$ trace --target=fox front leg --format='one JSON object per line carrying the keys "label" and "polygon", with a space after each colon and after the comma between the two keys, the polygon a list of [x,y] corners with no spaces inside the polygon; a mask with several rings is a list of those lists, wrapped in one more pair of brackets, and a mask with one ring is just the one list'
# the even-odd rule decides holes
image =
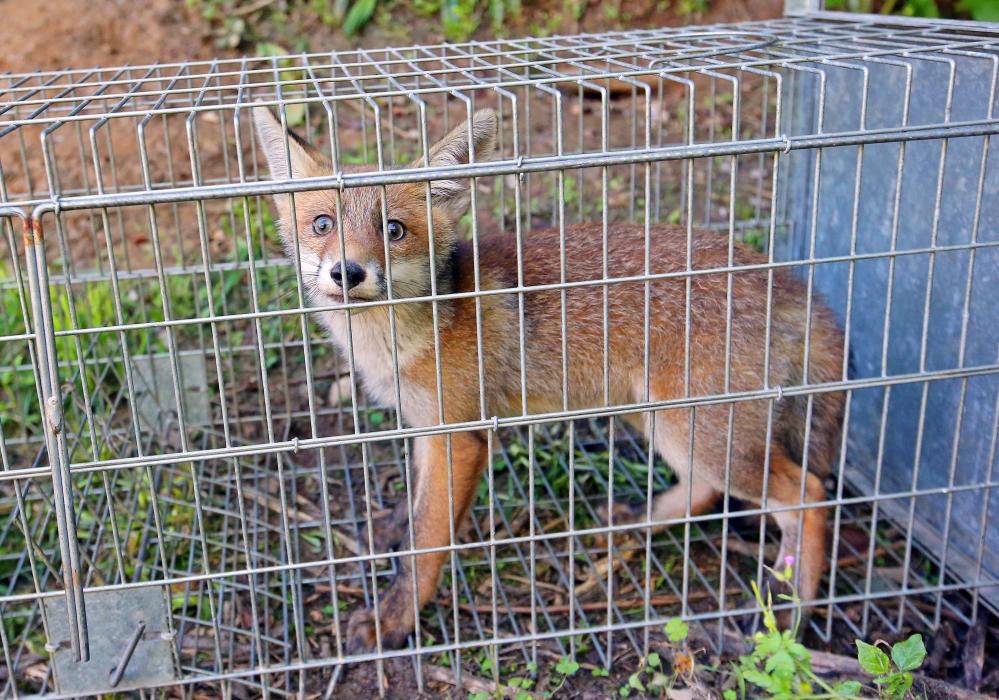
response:
{"label": "fox front leg", "polygon": [[[414,556],[402,556],[398,575],[379,599],[379,623],[382,648],[396,648],[402,646],[415,627],[419,611],[435,595],[442,568],[448,555],[447,551],[435,551]],[[448,485],[449,480],[447,436],[436,435],[417,438],[415,442],[415,462],[418,473],[413,520],[416,549],[441,548],[451,544],[451,503]],[[481,432],[451,433],[450,442],[454,529],[456,533],[474,498],[478,479],[487,458],[487,442]],[[351,655],[376,649],[376,630],[374,609],[357,610],[349,619],[347,634],[347,650]],[[414,607],[413,584],[414,573],[416,584],[416,607]]]}

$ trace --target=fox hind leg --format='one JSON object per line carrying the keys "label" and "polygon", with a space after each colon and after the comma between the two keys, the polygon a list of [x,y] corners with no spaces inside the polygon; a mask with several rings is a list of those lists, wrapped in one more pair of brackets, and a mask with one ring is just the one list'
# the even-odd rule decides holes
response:
{"label": "fox hind leg", "polygon": [[[668,522],[686,517],[688,513],[692,516],[705,513],[716,503],[721,493],[709,480],[699,477],[705,470],[698,468],[697,457],[691,462],[688,449],[689,421],[686,411],[657,411],[655,415],[654,445],[657,453],[673,470],[678,481],[665,490],[653,495],[651,507],[651,532],[658,532],[669,526]],[[647,503],[633,504],[615,501],[613,508],[614,524],[628,524],[644,521],[649,510]],[[607,504],[602,504],[597,510],[604,523],[609,523]]]}
{"label": "fox hind leg", "polygon": [[[822,576],[825,570],[827,553],[826,533],[828,516],[826,507],[806,507],[825,500],[825,489],[820,478],[814,473],[804,474],[802,468],[777,447],[772,452],[770,476],[768,486],[768,506],[776,508],[794,508],[776,512],[773,516],[781,531],[781,540],[779,552],[774,568],[779,571],[792,562],[799,597],[804,603],[817,598]],[[802,478],[805,479],[803,504],[802,499]]]}

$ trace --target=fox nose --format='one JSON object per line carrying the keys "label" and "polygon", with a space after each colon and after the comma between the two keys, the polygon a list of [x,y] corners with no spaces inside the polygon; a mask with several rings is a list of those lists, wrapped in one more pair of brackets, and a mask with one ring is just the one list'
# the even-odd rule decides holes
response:
{"label": "fox nose", "polygon": [[[346,265],[346,284],[348,288],[353,288],[359,285],[365,280],[366,274],[364,268],[354,262],[348,261]],[[343,272],[341,262],[337,261],[331,271],[331,275],[334,282],[342,288],[344,287]]]}

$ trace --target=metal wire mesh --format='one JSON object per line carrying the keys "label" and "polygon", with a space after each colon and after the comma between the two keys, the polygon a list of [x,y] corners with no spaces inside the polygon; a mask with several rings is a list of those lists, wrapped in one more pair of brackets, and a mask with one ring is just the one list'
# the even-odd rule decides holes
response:
{"label": "metal wire mesh", "polygon": [[[445,653],[457,669],[481,652],[536,663],[540,654],[587,652],[610,665],[616,644],[646,651],[651,630],[675,613],[698,622],[719,647],[776,547],[766,509],[728,501],[716,512],[688,517],[654,538],[645,526],[602,526],[597,510],[610,499],[641,500],[671,484],[670,471],[623,418],[632,413],[754,401],[772,404],[831,391],[847,392],[845,447],[828,491],[834,546],[811,626],[820,637],[975,617],[994,593],[999,566],[988,548],[996,455],[999,356],[987,288],[995,282],[999,182],[993,144],[999,35],[993,26],[817,15],[740,25],[678,29],[0,76],[0,294],[0,607],[4,697],[31,692],[70,695],[152,686],[191,697],[197,688],[242,696],[335,692],[341,666],[352,661],[410,656],[418,679],[422,660]],[[874,360],[834,381],[652,399],[557,409],[408,427],[391,400],[366,400],[354,368],[357,340],[344,352],[331,346],[310,307],[302,272],[282,251],[268,195],[382,186],[473,177],[469,238],[504,229],[517,237],[583,222],[707,227],[768,253],[764,270],[789,269],[831,300],[852,348],[875,347]],[[492,455],[470,518],[451,547],[440,588],[406,648],[350,656],[344,635],[350,611],[375,604],[377,586],[399,567],[399,554],[365,554],[369,522],[412,493],[412,437],[486,430]],[[252,131],[250,106],[264,103],[332,159],[332,175],[271,181]],[[448,168],[404,167],[483,105],[498,114],[496,157]],[[945,434],[947,480],[929,485],[919,479],[920,446],[926,432]],[[930,239],[908,243],[898,234],[910,191],[936,211]],[[161,628],[137,627],[125,601],[142,589],[159,591],[166,603]],[[959,353],[927,363],[930,326],[955,313]],[[957,424],[931,424],[936,385],[958,386]],[[465,293],[469,297],[556,291],[570,298],[583,286],[621,283],[603,280]],[[963,224],[941,236],[940,212],[954,211],[949,172],[961,180]],[[877,119],[881,79],[903,87],[900,113]],[[895,274],[927,281],[911,324]],[[99,632],[118,614],[140,641],[122,658],[123,639]],[[901,370],[888,362],[892,333],[908,333],[899,351],[922,360]],[[934,270],[958,295],[957,309],[934,306]],[[88,650],[97,680],[74,685],[71,668]],[[899,466],[883,447],[916,442],[916,463]],[[933,188],[917,189],[922,147],[932,149]],[[154,641],[165,642],[168,677],[149,676]],[[919,410],[888,420],[901,396],[914,389]],[[874,330],[858,321],[866,304],[888,307]],[[866,222],[887,219],[887,238],[867,235]],[[843,96],[853,96],[857,119],[839,119]],[[647,272],[631,281],[653,284],[671,276]],[[892,189],[872,177],[887,163]],[[941,114],[919,109],[923,99],[945,107]],[[413,302],[360,302],[358,310]],[[108,653],[125,671],[108,675]],[[927,520],[925,502],[946,517]],[[891,269],[864,276],[874,263]]]}

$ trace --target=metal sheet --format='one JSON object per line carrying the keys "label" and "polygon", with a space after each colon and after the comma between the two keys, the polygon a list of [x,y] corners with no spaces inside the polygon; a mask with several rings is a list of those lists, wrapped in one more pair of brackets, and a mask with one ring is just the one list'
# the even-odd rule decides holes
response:
{"label": "metal sheet", "polygon": [[[78,662],[70,647],[68,619],[64,597],[45,598],[45,608],[50,632],[49,647],[57,647],[52,655],[52,665],[57,692],[79,696],[141,688],[151,685],[167,683],[177,678],[173,654],[173,635],[170,630],[165,592],[159,587],[91,592],[85,593],[90,637],[90,661]],[[112,687],[111,680],[127,649],[127,645],[141,622],[145,622],[145,629],[117,685]]]}

